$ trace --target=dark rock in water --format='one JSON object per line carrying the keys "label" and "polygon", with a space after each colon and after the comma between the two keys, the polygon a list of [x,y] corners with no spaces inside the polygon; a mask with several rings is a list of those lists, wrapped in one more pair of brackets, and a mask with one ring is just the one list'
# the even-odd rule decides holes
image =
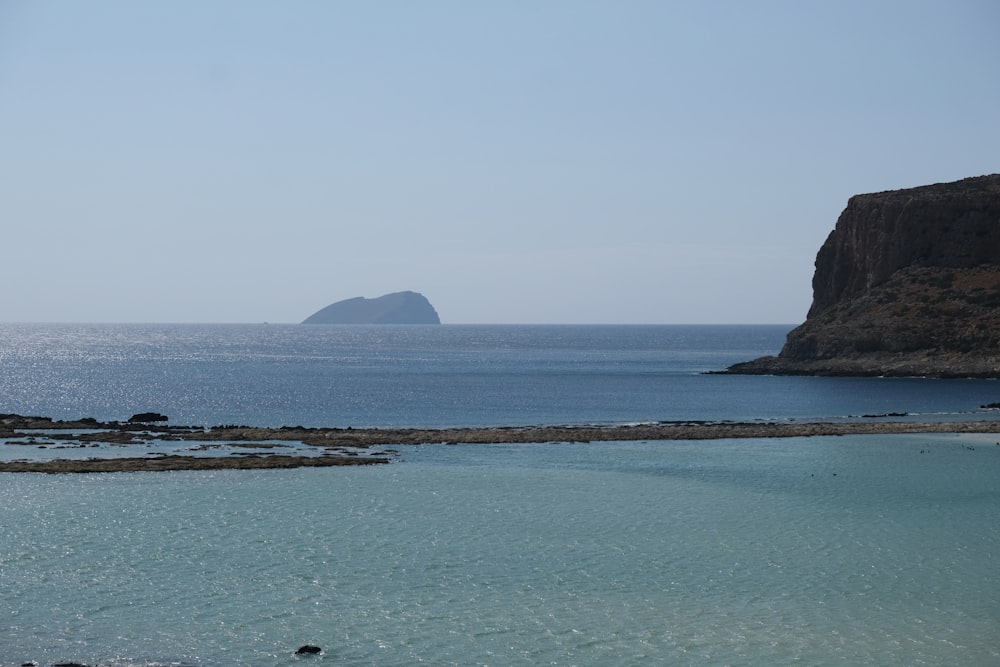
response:
{"label": "dark rock in water", "polygon": [[1000,173],[927,186],[851,197],[835,227],[817,254],[813,282],[813,301],[804,323],[789,333],[778,357],[766,357],[730,367],[727,372],[747,374],[965,377],[1000,378],[1000,242]]}
{"label": "dark rock in water", "polygon": [[863,418],[877,418],[900,417],[904,417],[909,415],[905,412],[887,412],[885,413],[876,413],[864,414],[860,416]]}
{"label": "dark rock in water", "polygon": [[88,667],[85,665],[80,663],[72,662],[61,662],[59,663],[54,663],[52,667]]}
{"label": "dark rock in water", "polygon": [[311,645],[304,645],[300,647],[295,651],[295,655],[301,655],[318,654],[321,652],[321,648],[317,646]]}
{"label": "dark rock in water", "polygon": [[130,423],[147,423],[168,421],[168,417],[158,413],[150,412],[141,413],[135,414],[127,420]]}
{"label": "dark rock in water", "polygon": [[440,324],[440,319],[435,309],[423,295],[409,290],[385,295],[372,299],[358,297],[337,302],[318,311],[303,321],[303,324]]}

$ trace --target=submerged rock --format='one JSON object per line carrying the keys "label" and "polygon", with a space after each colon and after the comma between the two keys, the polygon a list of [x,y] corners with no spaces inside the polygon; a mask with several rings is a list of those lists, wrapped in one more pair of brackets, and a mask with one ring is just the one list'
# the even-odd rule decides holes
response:
{"label": "submerged rock", "polygon": [[321,653],[321,648],[317,646],[308,644],[300,647],[295,651],[295,655],[304,655],[317,654]]}

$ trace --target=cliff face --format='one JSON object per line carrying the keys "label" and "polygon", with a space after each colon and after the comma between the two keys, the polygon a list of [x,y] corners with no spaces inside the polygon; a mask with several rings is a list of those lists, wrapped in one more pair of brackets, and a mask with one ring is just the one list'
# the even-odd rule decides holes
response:
{"label": "cliff face", "polygon": [[817,256],[813,283],[814,299],[808,315],[810,317],[843,300],[857,297],[886,281],[896,271],[909,266],[940,267],[958,269],[1000,263],[1000,174],[903,190],[853,196]]}
{"label": "cliff face", "polygon": [[406,291],[384,295],[373,299],[358,297],[337,302],[318,311],[303,321],[303,324],[440,324],[439,316],[426,297],[416,292]]}
{"label": "cliff face", "polygon": [[780,354],[731,367],[728,372],[741,373],[966,377],[1000,377],[1000,174],[903,190],[853,196],[817,255],[812,304],[805,322],[790,333]]}

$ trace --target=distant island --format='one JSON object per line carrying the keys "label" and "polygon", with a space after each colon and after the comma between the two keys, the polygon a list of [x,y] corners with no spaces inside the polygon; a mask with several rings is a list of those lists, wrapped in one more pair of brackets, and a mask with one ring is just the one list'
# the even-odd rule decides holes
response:
{"label": "distant island", "polygon": [[805,322],[789,333],[780,354],[734,365],[724,372],[739,374],[960,377],[1000,378],[1000,173],[908,189],[853,196],[817,255],[813,280],[813,300]]}
{"label": "distant island", "polygon": [[373,299],[357,297],[336,302],[323,308],[304,320],[301,324],[440,324],[439,316],[429,301],[421,294],[411,291],[404,291],[384,295]]}

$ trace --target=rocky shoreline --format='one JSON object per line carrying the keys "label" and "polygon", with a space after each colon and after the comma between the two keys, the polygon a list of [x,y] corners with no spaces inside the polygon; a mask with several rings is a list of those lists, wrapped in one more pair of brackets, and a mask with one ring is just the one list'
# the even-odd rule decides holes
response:
{"label": "rocky shoreline", "polygon": [[912,353],[871,352],[862,354],[845,354],[836,358],[809,360],[799,360],[776,356],[769,356],[735,364],[726,370],[710,372],[709,374],[763,375],[850,377],[891,377],[955,379],[996,379],[1000,373],[1000,356],[981,356],[952,352],[942,352],[930,354],[924,352]]}
{"label": "rocky shoreline", "polygon": [[362,459],[343,456],[317,456],[313,457],[299,456],[271,455],[255,457],[218,457],[164,456],[152,458],[95,458],[83,460],[59,459],[47,461],[20,461],[0,463],[0,472],[78,473],[121,472],[144,472],[234,469],[238,470],[261,469],[282,469],[308,467],[323,467],[376,464],[389,462],[388,458],[376,458]]}
{"label": "rocky shoreline", "polygon": [[[317,467],[386,464],[398,453],[390,447],[409,445],[640,441],[702,440],[740,438],[775,438],[875,434],[938,433],[1000,433],[1000,421],[916,422],[885,420],[903,415],[871,415],[844,422],[661,422],[639,425],[486,427],[426,429],[418,428],[324,428],[290,427],[270,428],[245,426],[181,427],[132,422],[98,422],[92,419],[61,421],[43,417],[0,415],[0,439],[33,445],[40,431],[48,441],[96,446],[100,443],[127,446],[168,441],[230,444],[244,448],[256,445],[261,451],[246,455],[202,456],[154,455],[145,457],[30,460],[0,462],[0,472],[71,473]],[[271,452],[282,443],[295,443],[318,449],[316,456],[294,456]]]}

